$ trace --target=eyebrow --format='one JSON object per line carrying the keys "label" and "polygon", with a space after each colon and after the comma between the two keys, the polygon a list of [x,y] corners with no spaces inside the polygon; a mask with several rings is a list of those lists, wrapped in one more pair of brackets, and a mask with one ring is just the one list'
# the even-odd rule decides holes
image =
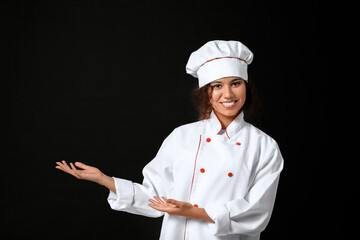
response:
{"label": "eyebrow", "polygon": [[[232,82],[240,80],[242,80],[242,78],[238,77],[240,78],[236,78],[230,81]],[[214,80],[216,81],[211,82],[211,84],[216,83],[224,83],[218,80]]]}
{"label": "eyebrow", "polygon": [[223,83],[220,81],[214,80],[216,81],[211,82],[211,84],[218,83]]}

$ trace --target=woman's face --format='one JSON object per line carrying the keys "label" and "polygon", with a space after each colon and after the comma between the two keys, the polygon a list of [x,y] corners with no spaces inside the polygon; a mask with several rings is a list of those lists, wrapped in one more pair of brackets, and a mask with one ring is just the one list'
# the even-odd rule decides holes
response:
{"label": "woman's face", "polygon": [[246,87],[245,83],[243,79],[239,77],[225,77],[214,81],[210,83],[213,89],[211,95],[210,103],[211,103],[218,117],[234,118],[237,115],[244,104],[246,99]]}

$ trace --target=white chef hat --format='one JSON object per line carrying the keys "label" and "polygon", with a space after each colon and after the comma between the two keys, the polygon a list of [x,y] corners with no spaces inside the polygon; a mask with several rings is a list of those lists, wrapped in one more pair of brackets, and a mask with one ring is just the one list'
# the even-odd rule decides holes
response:
{"label": "white chef hat", "polygon": [[220,78],[233,76],[236,77],[240,77],[245,80],[248,81],[247,69],[247,65],[251,63],[253,59],[253,53],[244,45],[240,42],[236,41],[213,40],[208,42],[190,55],[186,68],[186,72],[194,77],[199,79],[199,88],[211,82]]}

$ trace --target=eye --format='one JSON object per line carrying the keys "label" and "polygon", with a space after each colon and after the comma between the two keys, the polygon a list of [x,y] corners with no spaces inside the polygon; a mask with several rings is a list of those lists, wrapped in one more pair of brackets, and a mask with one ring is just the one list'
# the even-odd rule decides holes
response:
{"label": "eye", "polygon": [[239,81],[232,83],[233,86],[237,86],[241,85],[242,82],[240,81]]}
{"label": "eye", "polygon": [[217,89],[221,88],[221,84],[214,84],[216,85],[212,85],[212,87]]}

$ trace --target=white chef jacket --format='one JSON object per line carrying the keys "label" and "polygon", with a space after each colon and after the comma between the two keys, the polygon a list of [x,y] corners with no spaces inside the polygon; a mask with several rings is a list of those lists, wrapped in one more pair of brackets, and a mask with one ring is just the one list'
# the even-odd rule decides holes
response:
{"label": "white chef jacket", "polygon": [[[212,112],[210,118],[181,126],[175,129],[164,141],[155,158],[144,167],[143,172],[144,179],[142,184],[134,183],[128,180],[115,178],[116,193],[110,191],[108,201],[112,209],[152,217],[159,217],[164,215],[160,240],[256,240],[260,239],[260,234],[265,228],[270,218],[274,203],[280,173],[283,167],[283,159],[277,144],[273,139],[257,128],[244,121],[243,112],[238,115],[229,125],[225,131],[221,131],[221,124],[214,112]],[[169,199],[189,202],[205,210],[209,216],[215,223],[168,214],[156,210],[148,206],[149,200],[155,196],[164,196]]]}

